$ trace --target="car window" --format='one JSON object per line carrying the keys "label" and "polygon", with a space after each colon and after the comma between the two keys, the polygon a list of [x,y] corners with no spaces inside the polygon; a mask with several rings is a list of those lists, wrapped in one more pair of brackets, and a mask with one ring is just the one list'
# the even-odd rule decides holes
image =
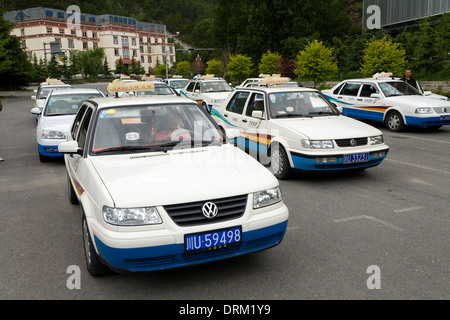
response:
{"label": "car window", "polygon": [[194,87],[194,91],[195,93],[198,89],[201,93],[200,88],[200,83],[197,82]]}
{"label": "car window", "polygon": [[76,135],[82,119],[87,108],[87,106],[88,105],[84,104],[80,108],[74,120],[71,131],[72,139],[76,140]]}
{"label": "car window", "polygon": [[51,95],[48,100],[44,111],[44,116],[51,116],[72,115],[77,114],[78,110],[82,104],[85,100],[98,97],[102,97],[101,93],[96,92],[96,93],[73,94],[55,95]]}
{"label": "car window", "polygon": [[171,80],[170,82],[170,86],[171,86],[176,89],[181,89],[185,87],[189,81],[187,80]]}
{"label": "car window", "polygon": [[333,92],[333,94],[337,95],[338,93],[339,95],[339,92],[345,84],[346,83],[343,83],[337,87]]}
{"label": "car window", "polygon": [[91,108],[88,108],[82,121],[79,132],[78,139],[78,145],[80,148],[84,148],[85,143],[90,120],[93,112]]}
{"label": "car window", "polygon": [[263,94],[257,93],[253,93],[251,97],[247,106],[246,112],[246,116],[252,116],[252,112],[255,111],[262,111],[264,117],[264,98]]}
{"label": "car window", "polygon": [[341,94],[351,96],[357,96],[359,90],[361,86],[361,84],[359,83],[355,83],[347,82],[343,88]]}
{"label": "car window", "polygon": [[405,82],[403,81],[393,81],[389,82],[380,82],[379,85],[381,89],[386,97],[394,96],[413,95],[421,95],[421,93],[411,86]]}
{"label": "car window", "polygon": [[195,84],[195,82],[190,82],[186,89],[186,91],[192,92]]}
{"label": "car window", "polygon": [[240,91],[235,94],[228,104],[225,110],[235,113],[242,114],[245,105],[250,93],[246,91]]}
{"label": "car window", "polygon": [[362,88],[360,93],[360,97],[369,97],[374,93],[378,93],[378,90],[377,90],[375,85],[373,84],[364,84]]}

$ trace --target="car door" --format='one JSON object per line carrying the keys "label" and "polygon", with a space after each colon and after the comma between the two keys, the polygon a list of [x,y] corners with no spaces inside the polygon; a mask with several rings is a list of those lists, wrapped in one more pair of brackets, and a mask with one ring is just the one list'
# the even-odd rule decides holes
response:
{"label": "car door", "polygon": [[270,139],[268,139],[267,126],[267,110],[264,98],[264,94],[260,92],[254,92],[250,94],[246,107],[241,117],[241,122],[240,127],[243,129],[242,134],[245,138],[245,149],[251,154],[255,153],[258,154],[267,154],[267,151]]}
{"label": "car door", "polygon": [[74,121],[71,132],[72,139],[78,142],[78,146],[83,150],[83,154],[74,154],[66,155],[66,162],[68,170],[72,179],[72,184],[79,196],[84,192],[85,188],[80,181],[84,181],[83,176],[84,175],[88,174],[79,169],[83,167],[83,159],[85,159],[87,150],[86,145],[88,134],[89,125],[92,118],[93,112],[93,108],[86,104],[83,104]]}
{"label": "car door", "polygon": [[250,95],[249,91],[237,91],[229,101],[227,105],[223,114],[225,121],[229,127],[234,127],[241,128],[242,122],[242,117],[245,106]]}
{"label": "car door", "polygon": [[359,113],[359,117],[370,120],[379,121],[383,121],[385,112],[387,108],[383,104],[382,100],[371,96],[373,94],[379,94],[381,95],[375,83],[363,83],[358,95],[357,99],[357,103],[355,105]]}
{"label": "car door", "polygon": [[337,99],[343,102],[342,105],[342,114],[350,117],[354,117],[359,114],[358,109],[358,100],[357,102],[359,92],[362,85],[363,84],[359,82],[355,82],[351,81],[353,82],[348,82],[343,86],[338,95]]}

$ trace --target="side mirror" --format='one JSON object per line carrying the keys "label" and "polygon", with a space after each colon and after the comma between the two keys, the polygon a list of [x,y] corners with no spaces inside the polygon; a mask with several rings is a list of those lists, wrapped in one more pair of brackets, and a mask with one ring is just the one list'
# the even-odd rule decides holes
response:
{"label": "side mirror", "polygon": [[41,113],[41,109],[37,107],[35,107],[31,109],[31,113],[36,115],[40,115]]}
{"label": "side mirror", "polygon": [[382,96],[378,93],[374,93],[369,96],[372,98],[380,99],[381,97]]}
{"label": "side mirror", "polygon": [[423,94],[424,96],[428,96],[432,95],[432,92],[430,91],[424,91]]}
{"label": "side mirror", "polygon": [[34,95],[32,96],[31,97],[32,100],[36,100],[36,96]]}
{"label": "side mirror", "polygon": [[197,89],[196,88],[195,93],[200,93],[200,91],[201,90]]}
{"label": "side mirror", "polygon": [[254,118],[263,119],[263,111],[259,110],[255,110],[253,111],[252,112],[252,117]]}
{"label": "side mirror", "polygon": [[77,154],[81,155],[83,154],[83,150],[79,147],[77,141],[66,141],[68,142],[63,142],[58,145],[58,152],[66,154]]}
{"label": "side mirror", "polygon": [[238,129],[230,128],[225,130],[226,135],[229,140],[233,140],[240,137],[240,130]]}

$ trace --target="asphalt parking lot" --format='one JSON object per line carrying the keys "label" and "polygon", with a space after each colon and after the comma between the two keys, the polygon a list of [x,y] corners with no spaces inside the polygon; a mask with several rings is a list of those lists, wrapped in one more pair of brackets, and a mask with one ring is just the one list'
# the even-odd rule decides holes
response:
{"label": "asphalt parking lot", "polygon": [[[363,172],[320,175],[297,175],[280,183],[285,201],[290,210],[288,230],[282,243],[276,247],[262,252],[220,262],[180,269],[145,274],[127,275],[112,274],[99,278],[92,278],[85,268],[81,231],[81,215],[78,207],[70,204],[67,196],[65,166],[63,161],[40,163],[37,150],[34,116],[29,112],[32,107],[31,92],[24,92],[19,96],[2,98],[4,107],[0,115],[0,156],[6,160],[0,163],[0,237],[1,241],[0,262],[0,299],[216,299],[220,300],[251,299],[295,300],[308,299],[450,299],[449,263],[450,199],[450,127],[444,127],[436,131],[412,129],[399,133],[389,132],[380,125],[371,123],[383,131],[386,142],[391,148],[387,158],[380,166]],[[81,277],[78,288],[69,288],[72,266],[79,267]],[[104,91],[107,84],[89,84],[88,87],[97,86]]]}

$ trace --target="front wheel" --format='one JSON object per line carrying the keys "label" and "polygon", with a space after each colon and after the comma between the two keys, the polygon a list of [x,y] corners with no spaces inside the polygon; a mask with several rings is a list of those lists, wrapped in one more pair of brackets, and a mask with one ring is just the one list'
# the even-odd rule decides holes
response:
{"label": "front wheel", "polygon": [[404,129],[405,125],[403,119],[403,118],[400,113],[396,111],[393,111],[389,113],[385,119],[385,123],[387,128],[391,131],[396,132],[402,131]]}
{"label": "front wheel", "polygon": [[107,274],[110,270],[101,262],[99,257],[92,242],[92,238],[91,238],[85,215],[83,213],[82,224],[83,241],[84,247],[85,257],[88,271],[90,275],[95,276],[101,276]]}
{"label": "front wheel", "polygon": [[287,154],[285,150],[282,146],[278,144],[274,144],[271,148],[270,157],[270,169],[276,178],[281,179],[285,179],[289,177],[291,170],[289,160]]}

